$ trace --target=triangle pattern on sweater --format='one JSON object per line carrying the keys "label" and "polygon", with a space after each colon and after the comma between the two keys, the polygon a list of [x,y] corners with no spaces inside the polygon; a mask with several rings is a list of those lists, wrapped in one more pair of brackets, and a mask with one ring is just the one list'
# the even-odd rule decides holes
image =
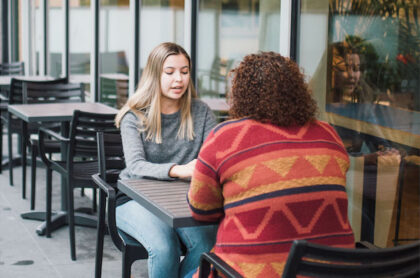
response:
{"label": "triangle pattern on sweater", "polygon": [[280,278],[284,270],[285,262],[280,263],[272,262],[274,263],[270,263],[271,267],[274,269],[275,273],[277,273]]}
{"label": "triangle pattern on sweater", "polygon": [[[317,200],[311,200],[287,203],[285,204],[290,211],[293,215],[296,220],[299,224],[299,226],[294,228],[296,228],[301,229],[309,226],[313,220],[316,215],[318,214],[320,209],[324,202],[323,198]],[[312,213],[314,214],[309,214],[308,211],[314,212]]]}
{"label": "triangle pattern on sweater", "polygon": [[241,269],[243,273],[245,273],[247,278],[255,278],[259,275],[266,265],[265,263],[238,263],[239,268]]}
{"label": "triangle pattern on sweater", "polygon": [[330,161],[331,157],[330,155],[307,155],[309,156],[305,156],[305,159],[310,162],[311,165],[321,174],[324,172],[325,168],[329,161]]}
{"label": "triangle pattern on sweater", "polygon": [[247,188],[248,186],[248,184],[254,173],[254,171],[256,167],[256,165],[252,165],[252,166],[247,167],[240,171],[234,174],[230,179],[230,180],[234,182],[243,188]]}
{"label": "triangle pattern on sweater", "polygon": [[341,158],[337,157],[335,157],[335,159],[337,163],[338,164],[342,174],[344,175],[346,173],[347,169],[349,166],[347,161]]}
{"label": "triangle pattern on sweater", "polygon": [[276,159],[263,162],[262,164],[266,166],[277,173],[283,177],[284,177],[288,174],[298,158],[298,156],[292,156],[290,157],[286,157],[278,158]]}

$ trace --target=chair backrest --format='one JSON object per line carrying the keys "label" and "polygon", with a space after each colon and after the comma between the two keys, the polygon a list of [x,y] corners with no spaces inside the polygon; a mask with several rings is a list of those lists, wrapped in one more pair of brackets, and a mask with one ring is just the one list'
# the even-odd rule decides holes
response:
{"label": "chair backrest", "polygon": [[233,59],[229,59],[225,60],[220,58],[221,57],[215,57],[212,63],[212,66],[210,72],[210,77],[212,80],[221,81],[225,81],[227,76],[229,72],[232,67],[234,61]]}
{"label": "chair backrest", "polygon": [[43,81],[29,81],[23,80],[16,78],[12,78],[10,88],[10,90],[8,94],[8,103],[11,104],[22,104],[24,103],[23,96],[23,89],[24,83],[29,84],[29,83],[34,84],[46,85],[55,84],[64,84],[68,82],[68,78],[62,78],[53,80]]}
{"label": "chair backrest", "polygon": [[126,102],[128,98],[129,82],[128,80],[118,80],[116,81],[117,97],[117,108],[120,109]]}
{"label": "chair backrest", "polygon": [[415,277],[419,277],[420,271],[420,241],[411,244],[388,248],[366,249],[359,249],[339,248],[311,243],[304,240],[295,240],[291,248],[283,273],[283,278],[294,277],[298,275],[313,277]]}
{"label": "chair backrest", "polygon": [[80,157],[85,158],[97,158],[97,144],[96,140],[97,132],[116,132],[117,130],[114,122],[115,114],[107,114],[91,113],[78,110],[75,110],[72,119],[70,133],[70,143],[68,151],[68,161],[74,161],[79,159]]}
{"label": "chair backrest", "polygon": [[23,75],[24,73],[24,62],[13,62],[11,63],[4,63],[0,64],[0,75]]}
{"label": "chair backrest", "polygon": [[117,107],[117,87],[116,80],[104,77],[100,77],[100,102],[108,105],[112,107]]}
{"label": "chair backrest", "polygon": [[114,171],[114,173],[119,172],[125,168],[125,162],[122,144],[121,136],[119,132],[114,133],[108,132],[106,133],[102,132],[98,132],[98,142],[97,140],[98,147],[99,171],[104,180],[108,182],[115,182],[113,181],[108,181],[107,178],[106,172]]}
{"label": "chair backrest", "polygon": [[59,83],[23,82],[22,95],[22,102],[26,104],[37,103],[53,103],[76,102],[84,102],[85,99],[84,86],[82,83]]}
{"label": "chair backrest", "polygon": [[108,229],[112,240],[117,248],[121,251],[123,244],[121,238],[120,238],[116,224],[116,218],[115,214],[116,206],[116,184],[119,174],[125,167],[125,163],[121,135],[118,133],[110,133],[98,132],[97,135],[98,159],[99,163],[99,172],[102,179],[107,183],[108,187],[106,189],[99,186],[101,190],[100,194],[106,194],[108,198],[107,207],[108,205],[107,216]]}

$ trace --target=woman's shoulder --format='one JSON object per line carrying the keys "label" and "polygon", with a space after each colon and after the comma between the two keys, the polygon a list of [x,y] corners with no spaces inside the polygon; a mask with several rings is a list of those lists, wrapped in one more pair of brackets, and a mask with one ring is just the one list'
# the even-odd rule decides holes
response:
{"label": "woman's shoulder", "polygon": [[135,124],[137,125],[139,122],[139,120],[136,114],[132,111],[127,111],[125,115],[122,117],[121,121],[121,125],[130,124],[136,123]]}
{"label": "woman's shoulder", "polygon": [[254,123],[256,122],[248,118],[241,118],[239,119],[232,119],[224,121],[215,126],[214,130],[212,131],[216,134],[217,133],[224,133],[222,132],[232,129],[230,128],[235,128],[241,126],[249,125]]}
{"label": "woman's shoulder", "polygon": [[133,113],[135,112],[129,111],[127,111],[122,118],[122,121],[124,121],[137,120],[137,116]]}
{"label": "woman's shoulder", "polygon": [[318,119],[316,119],[309,123],[310,128],[311,127],[316,127],[320,126],[324,128],[330,129],[331,130],[335,130],[333,126],[329,123],[326,121]]}

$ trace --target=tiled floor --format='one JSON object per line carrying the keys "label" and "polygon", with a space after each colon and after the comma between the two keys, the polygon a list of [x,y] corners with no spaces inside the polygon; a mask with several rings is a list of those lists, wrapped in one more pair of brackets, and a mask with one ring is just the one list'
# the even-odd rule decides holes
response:
{"label": "tiled floor", "polygon": [[[77,261],[72,261],[70,257],[69,239],[68,230],[66,226],[54,231],[51,238],[37,235],[35,231],[40,222],[31,220],[25,220],[20,217],[21,212],[29,211],[29,195],[25,200],[21,198],[21,167],[16,167],[14,173],[15,186],[9,186],[9,171],[4,169],[0,177],[0,278],[12,277],[27,278],[35,278],[40,277],[45,278],[68,277],[89,278],[94,277],[94,269],[96,237],[96,229],[84,227],[76,227],[76,243]],[[109,236],[105,236],[103,271],[102,277],[121,277],[121,254],[114,246]],[[45,172],[44,168],[38,168],[37,177],[37,190],[36,209],[43,210],[45,206]],[[147,260],[134,262],[132,270],[132,277],[147,277]],[[60,195],[59,176],[54,174],[53,189],[53,209],[58,209],[60,205]],[[87,197],[81,197],[80,193],[76,190],[76,206],[91,206],[91,200]],[[29,177],[28,177],[27,187],[29,191]],[[7,140],[2,141],[7,144]],[[28,175],[30,174],[28,167]]]}

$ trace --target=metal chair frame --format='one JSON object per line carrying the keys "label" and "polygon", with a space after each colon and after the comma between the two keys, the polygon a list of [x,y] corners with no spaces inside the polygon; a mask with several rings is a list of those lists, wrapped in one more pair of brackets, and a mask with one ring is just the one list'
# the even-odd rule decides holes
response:
{"label": "metal chair frame", "polygon": [[[96,184],[92,181],[92,175],[99,172],[98,171],[96,133],[100,131],[109,132],[114,132],[117,130],[114,124],[114,120],[115,114],[104,114],[92,113],[75,110],[73,116],[70,129],[70,134],[68,138],[62,136],[51,130],[44,128],[39,128],[39,152],[43,162],[47,165],[46,214],[46,235],[48,238],[51,234],[51,205],[52,183],[52,171],[56,171],[66,179],[67,209],[71,255],[71,260],[76,260],[75,235],[75,229],[74,188],[96,188]],[[66,145],[66,161],[49,159],[46,155],[45,148],[45,140],[46,136],[50,136],[55,139]]]}
{"label": "metal chair frame", "polygon": [[[147,250],[135,239],[117,228],[115,212],[116,208],[116,194],[118,190],[116,185],[120,171],[125,168],[125,163],[120,134],[98,132],[97,137],[98,156],[99,168],[99,173],[92,176],[93,180],[100,190],[99,193],[99,210],[97,232],[97,238],[95,264],[95,277],[100,278],[102,273],[102,265],[104,237],[107,229],[115,246],[122,252],[122,277],[126,278],[130,277],[132,263],[137,260],[148,258]],[[104,214],[107,206],[107,216]],[[105,216],[107,221],[107,226],[105,223]]]}

